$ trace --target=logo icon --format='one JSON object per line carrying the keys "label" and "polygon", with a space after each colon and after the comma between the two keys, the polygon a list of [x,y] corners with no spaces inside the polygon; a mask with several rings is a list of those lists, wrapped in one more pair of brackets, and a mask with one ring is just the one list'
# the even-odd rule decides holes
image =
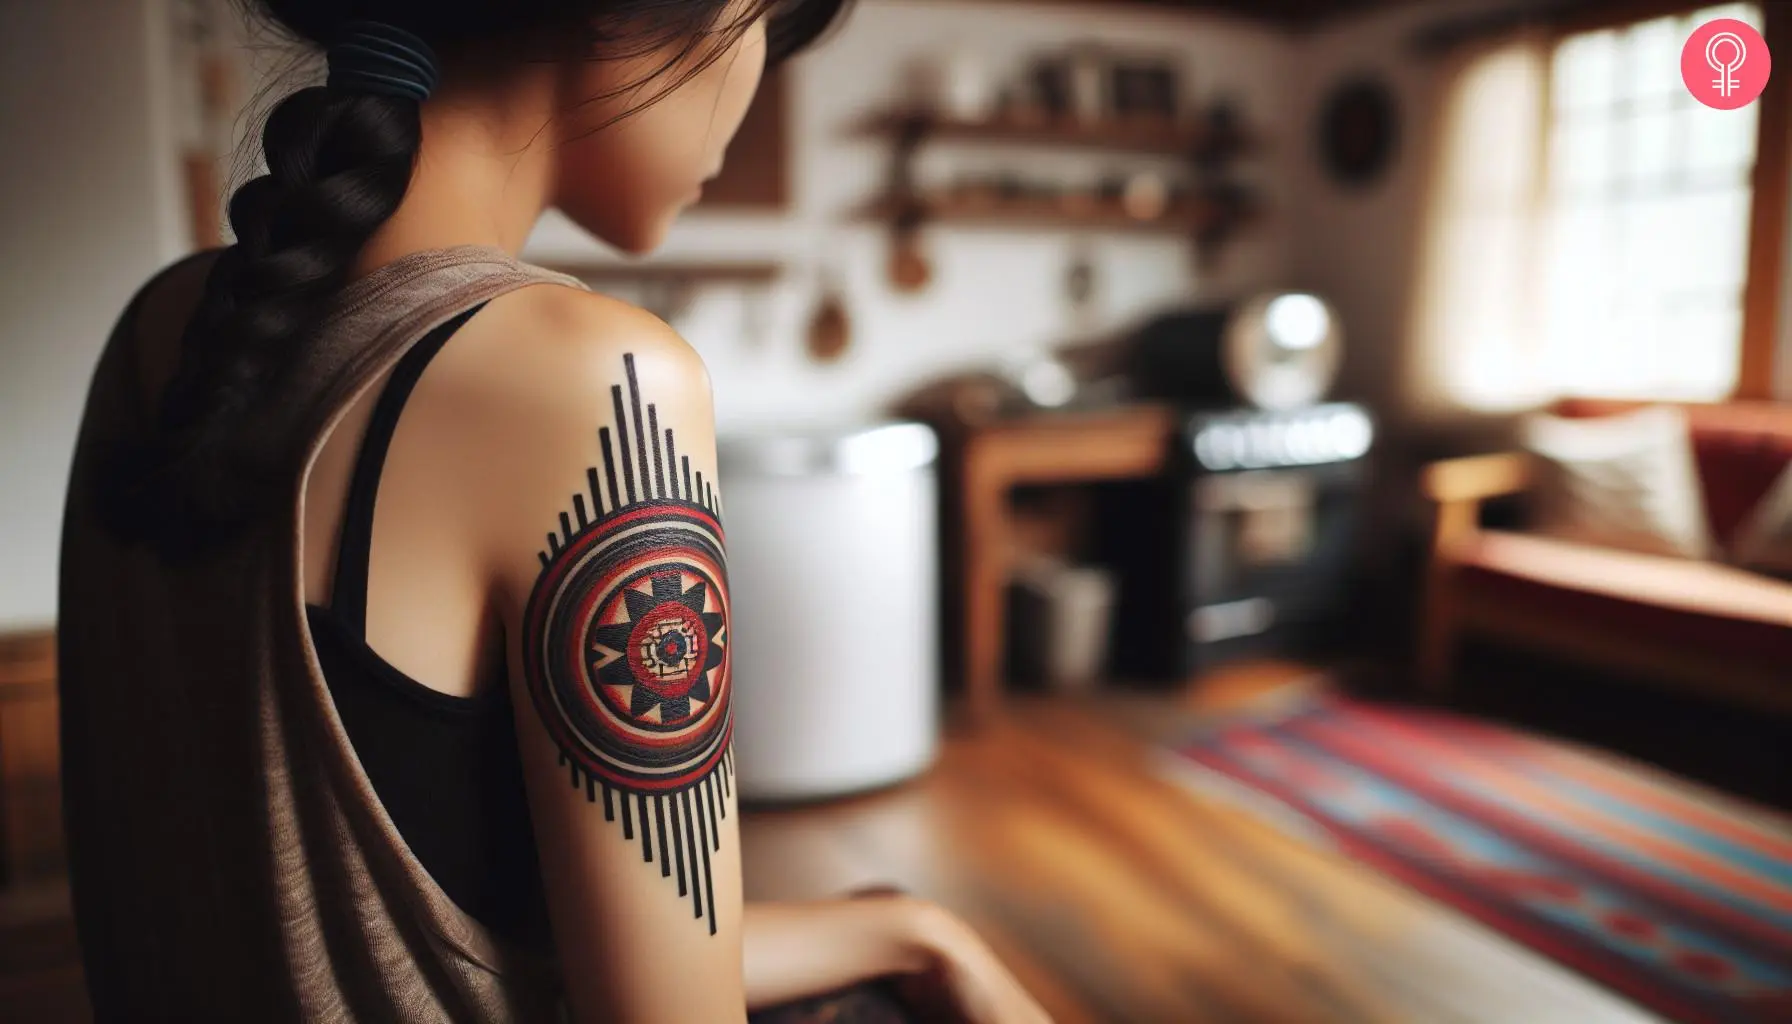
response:
{"label": "logo icon", "polygon": [[[1712,84],[1721,97],[1727,98],[1733,95],[1739,84],[1736,73],[1745,61],[1747,52],[1745,41],[1733,32],[1725,31],[1712,35],[1706,45],[1706,62],[1719,74]],[[1720,54],[1726,46],[1730,50],[1726,58]]]}
{"label": "logo icon", "polygon": [[1708,107],[1725,110],[1740,108],[1755,100],[1765,88],[1771,73],[1771,56],[1761,35],[1752,26],[1734,19],[1717,19],[1699,26],[1686,41],[1681,55],[1681,74],[1686,87],[1693,96]]}

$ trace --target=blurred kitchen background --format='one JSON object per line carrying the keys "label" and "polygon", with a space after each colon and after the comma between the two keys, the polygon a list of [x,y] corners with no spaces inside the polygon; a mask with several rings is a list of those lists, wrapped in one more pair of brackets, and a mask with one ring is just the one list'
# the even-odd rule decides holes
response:
{"label": "blurred kitchen background", "polygon": [[[1792,323],[1786,314],[1792,91],[1783,75],[1738,110],[1704,107],[1681,81],[1682,48],[1714,18],[1748,27],[1716,63],[1792,53],[1785,5],[1654,0],[864,0],[832,39],[768,79],[715,187],[650,259],[625,261],[551,214],[523,254],[657,312],[702,352],[715,385],[739,635],[739,745],[750,897],[775,899],[898,883],[966,913],[1062,1021],[1792,1019]],[[0,0],[0,742],[0,1018],[85,1020],[61,869],[53,649],[57,541],[68,460],[91,367],[118,310],[156,267],[220,241],[222,198],[251,172],[256,109],[316,73],[220,0]]]}

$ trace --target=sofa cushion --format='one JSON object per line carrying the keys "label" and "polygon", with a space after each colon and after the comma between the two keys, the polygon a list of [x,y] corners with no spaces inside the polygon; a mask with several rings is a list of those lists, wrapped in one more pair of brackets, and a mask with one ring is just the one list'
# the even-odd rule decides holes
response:
{"label": "sofa cushion", "polygon": [[1482,531],[1456,551],[1464,585],[1482,597],[1510,603],[1543,615],[1557,615],[1660,642],[1701,650],[1721,650],[1752,664],[1771,667],[1792,664],[1792,583],[1716,563],[1609,549],[1549,537],[1500,531]]}
{"label": "sofa cushion", "polygon": [[1536,459],[1537,478],[1532,497],[1536,512],[1535,531],[1556,537],[1648,553],[1704,558],[1714,554],[1686,413],[1672,405],[1654,405],[1619,414],[1593,418],[1568,418],[1539,413],[1526,418],[1522,431],[1524,445]]}
{"label": "sofa cushion", "polygon": [[[1738,401],[1713,403],[1677,403],[1687,415],[1712,534],[1719,545],[1728,547],[1737,531],[1792,460],[1792,403]],[[1648,403],[1626,400],[1567,398],[1556,402],[1550,410],[1559,416],[1575,418],[1606,416],[1638,409]]]}

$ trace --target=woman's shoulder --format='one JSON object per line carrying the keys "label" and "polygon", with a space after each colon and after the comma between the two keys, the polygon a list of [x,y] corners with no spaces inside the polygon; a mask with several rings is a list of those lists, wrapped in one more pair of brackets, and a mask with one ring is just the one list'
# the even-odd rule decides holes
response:
{"label": "woman's shoulder", "polygon": [[605,433],[632,429],[636,442],[658,454],[661,431],[677,431],[678,450],[699,466],[708,466],[714,428],[708,375],[696,353],[663,320],[627,303],[559,284],[526,287],[491,301],[441,353],[443,375],[433,365],[417,392],[433,443],[454,454],[442,464],[451,467],[453,500],[463,520],[473,526],[482,564],[497,567],[495,584],[504,595],[527,595],[538,570],[542,532],[573,514],[567,495],[583,490],[604,465]]}
{"label": "woman's shoulder", "polygon": [[548,283],[522,288],[493,302],[469,325],[477,335],[469,355],[481,366],[482,387],[492,399],[539,411],[561,405],[552,399],[557,395],[588,417],[591,398],[608,399],[611,387],[626,386],[629,374],[681,394],[709,396],[708,372],[697,352],[662,319],[625,301],[566,285]]}
{"label": "woman's shoulder", "polygon": [[525,288],[516,293],[510,315],[526,321],[526,336],[571,358],[600,356],[622,347],[660,358],[686,359],[700,367],[702,363],[694,351],[672,327],[657,316],[637,306],[607,295],[573,286],[549,283]]}

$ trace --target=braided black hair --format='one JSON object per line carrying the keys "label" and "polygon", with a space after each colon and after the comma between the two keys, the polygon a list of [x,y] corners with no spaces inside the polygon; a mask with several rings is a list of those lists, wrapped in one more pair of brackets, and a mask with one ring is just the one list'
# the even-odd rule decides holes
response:
{"label": "braided black hair", "polygon": [[[365,243],[397,210],[408,189],[421,139],[420,106],[415,99],[330,90],[318,85],[294,91],[269,112],[261,142],[268,172],[242,185],[227,207],[236,242],[217,255],[202,298],[183,335],[179,362],[162,395],[153,432],[111,452],[99,497],[102,518],[121,539],[147,543],[169,561],[197,556],[236,533],[268,499],[276,467],[265,464],[253,443],[256,413],[317,327]],[[724,25],[727,0],[255,0],[265,18],[307,43],[328,47],[349,22],[376,21],[408,30],[445,54],[509,46],[514,56],[566,54],[639,55],[674,46],[676,54],[650,76],[658,77],[709,41],[715,54],[768,11],[768,63],[798,52],[822,33],[850,0],[753,0]],[[700,60],[635,108],[648,105],[702,69]]]}

